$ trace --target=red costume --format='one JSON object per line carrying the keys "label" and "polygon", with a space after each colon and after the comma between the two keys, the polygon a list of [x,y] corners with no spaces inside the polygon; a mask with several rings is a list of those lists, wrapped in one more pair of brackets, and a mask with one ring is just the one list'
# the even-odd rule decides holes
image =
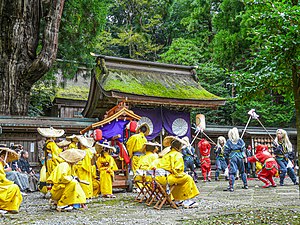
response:
{"label": "red costume", "polygon": [[205,183],[208,178],[208,181],[211,181],[211,165],[210,154],[211,146],[207,140],[203,139],[202,138],[198,144],[198,146],[201,156],[201,167],[202,173],[204,180]]}
{"label": "red costume", "polygon": [[254,156],[250,157],[247,158],[249,162],[253,163],[257,161],[263,164],[263,166],[261,170],[257,173],[258,177],[261,181],[265,183],[264,187],[262,188],[267,188],[271,186],[276,187],[276,185],[273,179],[273,175],[274,177],[277,172],[278,168],[278,165],[276,161],[268,151],[268,146],[264,145],[258,145],[256,149],[256,153]]}

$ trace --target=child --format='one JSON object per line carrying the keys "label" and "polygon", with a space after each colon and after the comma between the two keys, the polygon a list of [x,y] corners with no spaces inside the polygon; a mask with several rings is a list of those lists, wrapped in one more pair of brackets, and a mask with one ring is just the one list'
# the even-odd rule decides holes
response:
{"label": "child", "polygon": [[201,157],[201,167],[202,173],[204,180],[202,181],[206,182],[208,180],[210,183],[211,179],[211,164],[210,155],[211,147],[210,143],[206,140],[205,139],[201,139],[199,143],[198,142],[198,147],[200,151]]}
{"label": "child", "polygon": [[195,150],[193,146],[190,144],[189,139],[186,135],[185,137],[181,139],[187,143],[183,146],[182,152],[184,163],[184,170],[186,173],[189,169],[190,170],[189,174],[191,175],[196,183],[198,182],[198,178],[195,170],[195,166],[194,161],[196,156],[197,157],[195,154]]}
{"label": "child", "polygon": [[111,146],[106,142],[102,143],[104,144],[96,143],[95,148],[99,156],[96,163],[100,173],[100,186],[102,197],[109,198],[113,198],[117,197],[112,193],[112,184],[114,177],[114,171],[118,170],[118,168],[113,157],[110,155],[111,151],[115,151],[115,148]]}
{"label": "child", "polygon": [[[225,137],[221,136],[219,136],[217,140],[217,146],[215,148],[214,152],[216,156],[216,167],[215,180],[218,181],[219,179],[219,175],[220,171],[224,171],[222,172],[224,173],[228,165],[227,164],[224,155],[224,149],[226,141]],[[227,175],[226,180],[228,180],[228,176]]]}
{"label": "child", "polygon": [[262,188],[267,188],[271,186],[276,187],[276,183],[274,182],[273,177],[277,173],[278,167],[276,161],[268,151],[268,146],[264,145],[257,145],[255,155],[247,158],[248,162],[253,163],[257,161],[263,164],[262,169],[257,173],[258,177],[261,181],[265,183],[264,187]]}

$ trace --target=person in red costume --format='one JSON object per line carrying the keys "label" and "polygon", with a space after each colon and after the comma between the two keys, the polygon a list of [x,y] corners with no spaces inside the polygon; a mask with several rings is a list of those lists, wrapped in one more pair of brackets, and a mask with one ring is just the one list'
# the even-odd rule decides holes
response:
{"label": "person in red costume", "polygon": [[257,173],[259,179],[265,184],[262,188],[267,188],[271,186],[275,187],[277,186],[273,179],[278,170],[278,165],[276,161],[269,152],[268,150],[268,146],[264,145],[257,145],[255,155],[247,158],[249,162],[253,163],[257,161],[263,164],[263,166],[261,170]]}
{"label": "person in red costume", "polygon": [[203,180],[204,182],[208,181],[206,180],[211,181],[211,163],[210,156],[211,146],[209,142],[205,139],[203,137],[198,144],[198,146],[201,156],[201,169],[204,180]]}

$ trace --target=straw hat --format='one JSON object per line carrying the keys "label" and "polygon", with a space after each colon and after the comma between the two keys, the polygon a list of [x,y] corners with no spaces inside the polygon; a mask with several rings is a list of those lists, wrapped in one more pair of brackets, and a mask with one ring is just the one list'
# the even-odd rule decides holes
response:
{"label": "straw hat", "polygon": [[160,152],[159,151],[158,156],[161,157],[162,157],[171,151],[171,147],[170,146],[165,148]]}
{"label": "straw hat", "polygon": [[178,137],[176,136],[166,136],[163,141],[163,146],[167,147],[171,146],[172,142],[174,141],[178,141],[184,145],[187,143]]}
{"label": "straw hat", "polygon": [[161,145],[159,143],[155,142],[156,143],[150,142],[146,142],[143,146],[141,150],[143,152],[148,151],[152,151],[156,148],[159,148]]}
{"label": "straw hat", "polygon": [[71,141],[72,141],[72,139],[76,138],[76,135],[74,134],[70,136],[66,136],[66,140]]}
{"label": "straw hat", "polygon": [[96,152],[98,153],[102,152],[104,148],[108,148],[110,151],[115,152],[116,152],[116,151],[115,147],[111,146],[110,146],[108,142],[103,142],[103,144],[97,142],[95,145]]}
{"label": "straw hat", "polygon": [[85,138],[84,136],[80,135],[76,135],[76,137],[74,138],[78,139],[79,143],[84,146],[88,148],[94,147],[93,146],[94,142],[94,139],[92,138]]}
{"label": "straw hat", "polygon": [[71,144],[71,142],[66,140],[64,140],[57,143],[58,148],[59,147],[63,147],[67,146]]}
{"label": "straw hat", "polygon": [[67,162],[70,163],[76,163],[83,159],[85,157],[86,153],[87,152],[79,149],[77,149],[71,148],[73,149],[69,149],[64,151],[59,154],[59,156]]}
{"label": "straw hat", "polygon": [[182,141],[186,143],[183,145],[188,146],[190,145],[189,139],[190,138],[186,136],[182,138]]}
{"label": "straw hat", "polygon": [[48,128],[37,128],[37,130],[39,133],[40,134],[45,137],[60,137],[66,132],[62,129],[55,129],[52,127]]}
{"label": "straw hat", "polygon": [[15,152],[15,151],[8,148],[2,147],[0,147],[0,152],[1,154],[4,150],[5,152],[5,159],[4,159],[6,163],[8,163],[19,159],[19,154]]}
{"label": "straw hat", "polygon": [[150,128],[148,124],[146,123],[142,123],[139,125],[138,126],[136,129],[136,132],[139,133],[139,132],[142,127],[146,127],[145,137],[146,136],[148,136],[150,132]]}

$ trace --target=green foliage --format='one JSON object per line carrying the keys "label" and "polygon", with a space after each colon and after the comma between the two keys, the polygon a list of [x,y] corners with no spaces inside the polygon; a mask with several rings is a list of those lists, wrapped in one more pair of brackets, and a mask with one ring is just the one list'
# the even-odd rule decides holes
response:
{"label": "green foliage", "polygon": [[171,1],[165,0],[140,1],[130,0],[115,0],[110,8],[108,19],[106,26],[106,32],[103,32],[101,36],[97,36],[99,42],[97,46],[99,52],[104,53],[110,53],[109,55],[138,59],[142,59],[154,61],[157,59],[157,54],[162,48],[168,39],[165,35],[166,28],[164,25],[164,21],[167,17],[168,11],[167,11]]}
{"label": "green foliage", "polygon": [[55,87],[56,85],[54,77],[51,75],[47,75],[42,78],[42,79],[35,83],[31,90],[30,101],[28,116],[44,116],[46,111],[51,108],[53,99],[54,99],[55,93]]}
{"label": "green foliage", "polygon": [[94,52],[94,50],[98,36],[105,26],[107,13],[110,0],[71,0],[65,2],[64,10],[61,22],[59,37],[59,41],[57,58],[63,60],[63,61],[55,65],[63,71],[63,75],[67,78],[73,78],[80,66],[88,67],[92,64],[94,59],[90,56],[90,52]]}
{"label": "green foliage", "polygon": [[196,65],[200,62],[205,61],[203,55],[203,51],[204,52],[203,46],[197,44],[195,40],[180,38],[176,39],[175,38],[168,50],[164,53],[160,55],[160,61],[162,62],[175,64],[184,65]]}
{"label": "green foliage", "polygon": [[[251,47],[252,51],[252,56],[247,62],[247,66],[238,74],[237,78],[239,97],[240,101],[250,101],[252,97],[269,100],[268,110],[273,110],[273,118],[268,120],[274,124],[290,123],[295,116],[290,115],[296,112],[291,108],[293,100],[292,83],[292,69],[293,65],[299,65],[300,60],[300,46],[299,27],[300,5],[293,5],[291,1],[281,2],[283,1],[246,1],[246,12],[243,17],[243,25],[248,33],[248,39],[253,43]],[[281,122],[276,119],[280,118]]]}

